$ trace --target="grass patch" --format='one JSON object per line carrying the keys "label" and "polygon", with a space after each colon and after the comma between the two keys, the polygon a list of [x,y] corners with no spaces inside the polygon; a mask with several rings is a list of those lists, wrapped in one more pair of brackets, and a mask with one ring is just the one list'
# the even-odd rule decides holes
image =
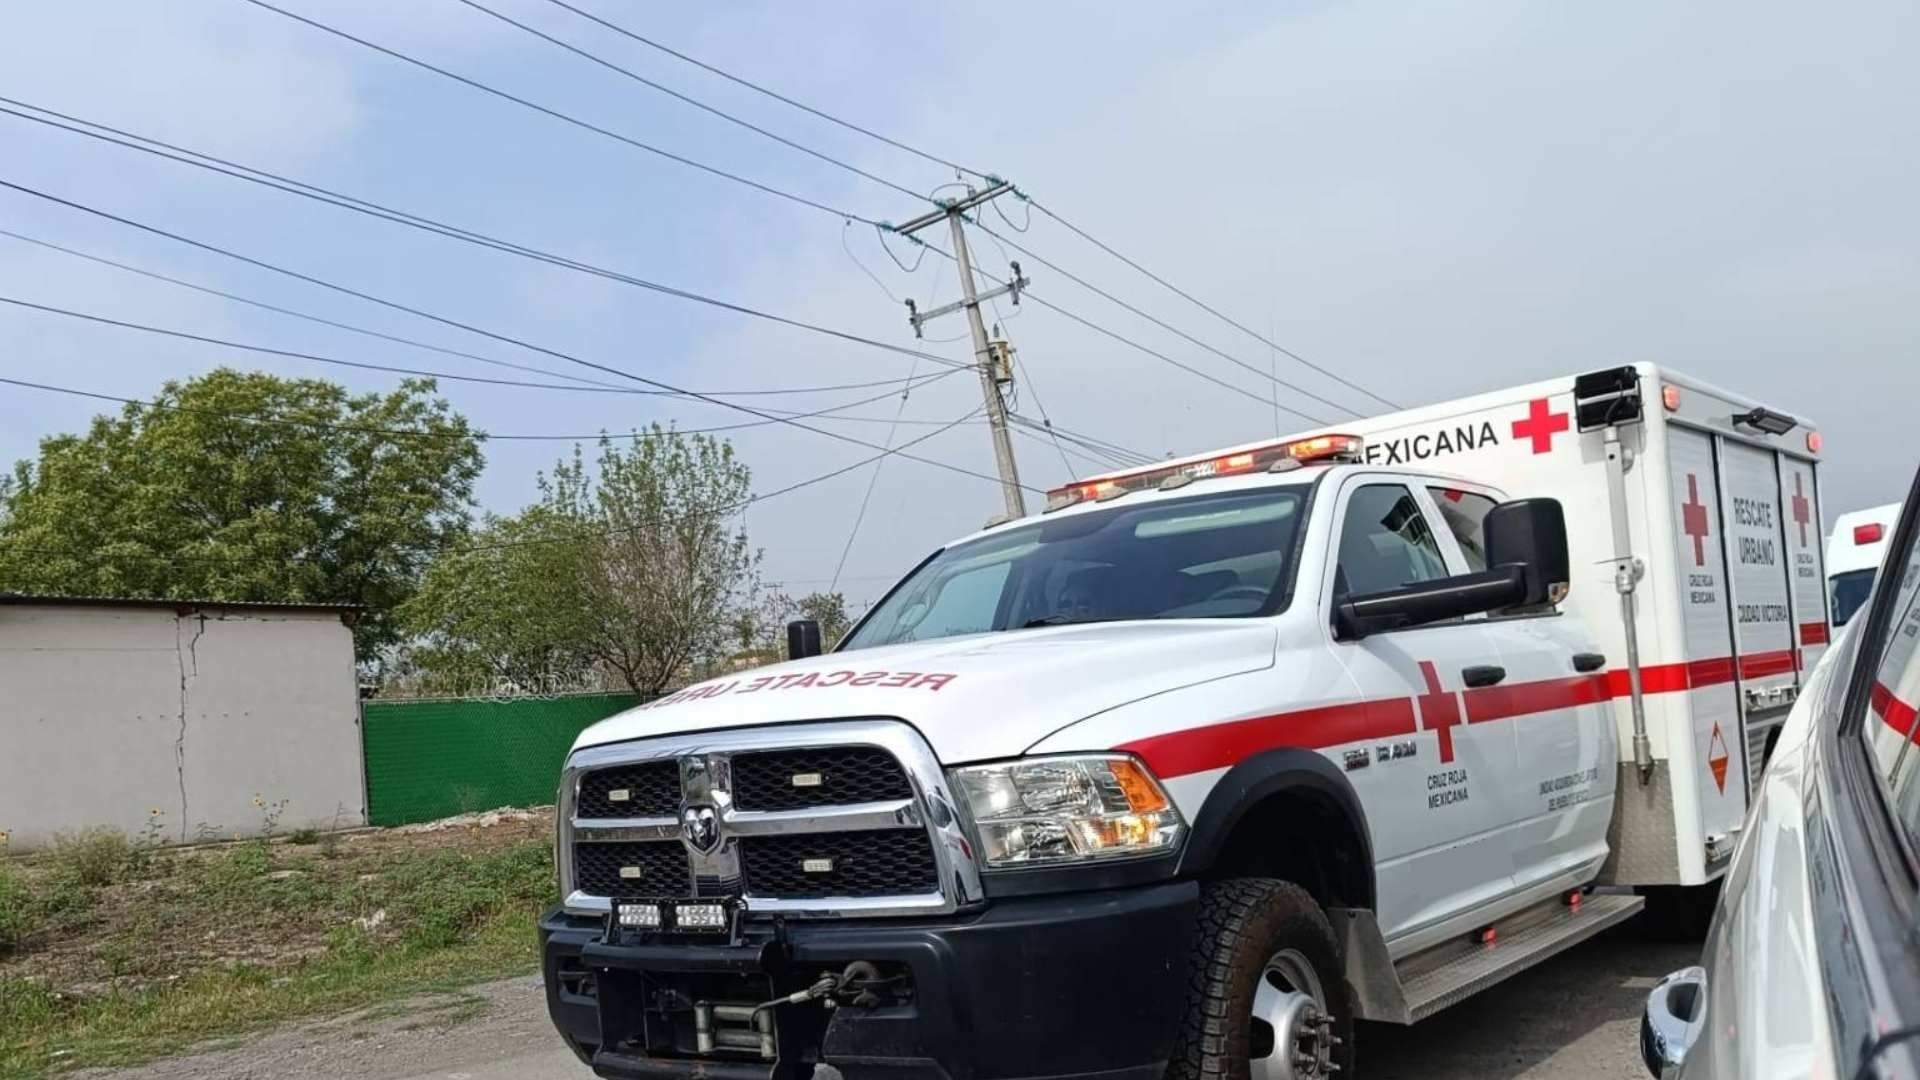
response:
{"label": "grass patch", "polygon": [[105,884],[81,885],[80,869],[93,867],[72,848],[0,868],[0,1080],[20,1080],[84,1066],[132,1064],[293,1019],[338,1013],[425,991],[443,991],[537,967],[534,917],[554,894],[548,824],[534,820],[494,828],[356,835],[329,856],[308,845],[254,840],[211,851],[154,851],[121,865]]}

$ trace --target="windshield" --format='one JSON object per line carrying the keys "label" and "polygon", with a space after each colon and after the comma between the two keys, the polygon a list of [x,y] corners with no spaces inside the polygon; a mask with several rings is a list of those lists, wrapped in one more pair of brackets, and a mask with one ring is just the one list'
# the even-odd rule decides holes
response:
{"label": "windshield", "polygon": [[1872,568],[1834,574],[1830,579],[1831,604],[1833,625],[1837,627],[1845,625],[1851,617],[1865,602],[1869,596],[1877,571]]}
{"label": "windshield", "polygon": [[1244,617],[1268,611],[1287,580],[1305,487],[1296,485],[1148,503],[1079,514],[1017,528],[943,550],[898,586],[841,646],[850,649],[1044,625],[1111,620]]}

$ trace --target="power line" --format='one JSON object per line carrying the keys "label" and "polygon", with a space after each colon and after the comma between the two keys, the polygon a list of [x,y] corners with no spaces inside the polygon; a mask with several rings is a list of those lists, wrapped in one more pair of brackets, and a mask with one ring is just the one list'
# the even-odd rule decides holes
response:
{"label": "power line", "polygon": [[[653,396],[680,396],[660,391],[615,385],[604,381],[498,359],[353,325],[206,286],[6,229],[0,227],[0,235],[89,261],[205,294],[361,335],[434,352],[578,382],[585,385],[555,389],[584,389],[594,387],[618,394]],[[815,386],[749,390],[711,390],[703,392],[714,396],[763,396],[816,393],[911,384],[915,380],[908,378]],[[527,383],[518,385],[542,387],[546,384]],[[441,377],[458,380],[459,376],[435,375]]]}
{"label": "power line", "polygon": [[1353,409],[1280,378],[1270,370],[1263,370],[1196,337],[1143,310],[1011,239],[1000,235],[977,219],[971,223],[996,241],[1003,242],[1034,261],[1116,305],[1198,347],[1228,361],[1258,377],[1342,412],[1358,414]]}
{"label": "power line", "polygon": [[547,0],[555,5],[616,33],[732,82],[846,129],[868,137],[936,164],[983,179],[990,179],[989,174],[972,169],[837,117],[678,51],[562,0]]}
{"label": "power line", "polygon": [[[433,234],[760,319],[891,352],[954,367],[968,366],[944,357],[652,281],[463,228],[300,181],[38,106],[0,96],[0,102],[19,105],[72,123],[63,123],[1,107],[3,114],[169,160]],[[50,197],[20,185],[4,184],[26,193]],[[70,124],[80,124],[99,129],[93,132]]]}
{"label": "power line", "polygon": [[[876,461],[836,567],[829,591],[834,591],[862,525],[885,460]],[[891,445],[910,396],[909,392],[902,392],[885,440],[886,444]]]}
{"label": "power line", "polygon": [[1182,289],[1101,241],[1047,207],[1022,194],[1021,198],[1035,209],[1108,254],[1206,312],[1284,355],[1349,388],[1391,408],[1401,408],[1395,402],[1364,388],[1260,334]]}
{"label": "power line", "polygon": [[[972,169],[892,139],[784,95],[667,46],[561,0],[547,0],[555,5],[630,39],[829,122],[955,170],[991,182],[998,177]],[[1392,408],[1400,408],[1396,403],[1359,385],[1260,334],[1140,264],[1023,193],[1017,194],[1024,202],[1114,258],[1211,315],[1274,350],[1352,390]],[[688,103],[899,191],[899,185],[807,148],[684,95],[635,75],[528,27],[521,27],[533,33]],[[1137,310],[1101,290],[1094,290],[1211,352],[1217,350]],[[1022,247],[1024,253],[1059,273],[1092,289],[1091,285]],[[1288,384],[1282,383],[1331,407],[1353,411]],[[1014,225],[1000,210],[1010,229],[1024,233],[1027,228]],[[1223,357],[1246,366],[1240,361],[1220,352]],[[460,0],[477,7],[474,0]],[[916,192],[906,193],[923,198]]]}
{"label": "power line", "polygon": [[[1058,440],[1054,440],[1031,430],[1023,424],[1016,423],[1014,429],[1016,433],[1043,447],[1052,446],[1059,448],[1062,454],[1086,464],[1097,470],[1102,471],[1116,467],[1112,461],[1102,461],[1077,448],[1071,450],[1065,449]],[[1077,474],[1069,465],[1068,476]]]}
{"label": "power line", "polygon": [[411,65],[566,123],[675,162],[788,201],[841,217],[852,217],[875,225],[872,220],[675,153],[552,108],[358,36],[311,18],[278,7],[263,0],[244,0],[255,6]]}
{"label": "power line", "polygon": [[[0,102],[15,104],[184,154],[208,158],[198,161],[1,107],[4,114],[236,178],[380,219],[530,259],[889,351],[957,367],[970,366],[928,353],[797,320],[653,282],[464,229],[242,165],[218,160],[204,154],[2,96]],[[1268,406],[1282,408],[1318,425],[1328,421],[1219,379],[1023,289],[1035,302],[1103,335],[1228,390]],[[0,180],[2,186],[59,202],[65,201],[24,186]],[[914,240],[951,260],[953,256],[936,244]],[[1003,284],[988,272],[981,275]]]}
{"label": "power line", "polygon": [[[870,449],[886,449],[866,441],[783,418],[776,418],[752,407],[694,392],[664,382],[474,325],[393,301],[226,249],[2,179],[0,185],[105,219],[160,236],[399,311],[595,370],[620,376],[660,389],[668,390],[763,419],[777,419],[790,426]],[[911,458],[944,470],[998,483],[997,477],[943,462],[906,455]]]}
{"label": "power line", "polygon": [[[594,393],[628,393],[618,388],[544,383],[487,377],[350,360],[318,354],[254,344],[133,322],[36,303],[16,298],[0,296],[0,302],[82,320],[230,349],[339,366],[433,379],[524,388]],[[839,408],[851,408],[890,396],[890,391]],[[960,368],[923,378],[922,383],[957,373]],[[765,422],[781,422],[779,417],[770,415]],[[687,396],[675,393],[668,396]]]}
{"label": "power line", "polygon": [[[215,409],[148,399],[131,398],[0,376],[0,384],[134,406],[197,415],[206,415],[271,426],[287,426],[320,431],[378,435],[386,438],[452,439],[474,437],[486,441],[532,441],[589,442],[604,438],[635,441],[753,428],[779,422],[773,419],[697,428],[666,427],[658,431],[614,433],[604,430],[591,434],[517,434],[488,432],[481,430],[437,431],[334,424],[324,422]],[[853,419],[828,416],[831,412],[866,405],[894,395],[888,392],[820,410],[793,414],[792,419],[810,418]],[[955,372],[945,372],[929,378],[932,382]],[[1,295],[0,303],[20,303]],[[146,328],[165,335],[165,330]],[[113,323],[132,328],[132,324]]]}
{"label": "power line", "polygon": [[898,192],[919,198],[925,198],[915,191],[854,165],[816,150],[654,81],[596,54],[551,35],[473,0],[457,0],[465,5],[609,70],[689,105],[805,154]]}

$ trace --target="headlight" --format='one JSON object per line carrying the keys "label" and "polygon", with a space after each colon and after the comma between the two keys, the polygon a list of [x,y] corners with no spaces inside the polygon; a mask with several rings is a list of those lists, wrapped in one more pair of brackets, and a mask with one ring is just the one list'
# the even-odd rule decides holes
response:
{"label": "headlight", "polygon": [[1185,824],[1161,785],[1140,762],[1126,755],[1099,754],[1038,758],[954,769],[952,774],[971,809],[986,867],[999,868],[1141,856],[1174,850],[1181,837]]}

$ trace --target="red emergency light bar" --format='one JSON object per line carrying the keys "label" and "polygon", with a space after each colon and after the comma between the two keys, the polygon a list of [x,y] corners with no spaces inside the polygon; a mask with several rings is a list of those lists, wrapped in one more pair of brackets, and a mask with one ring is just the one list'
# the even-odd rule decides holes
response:
{"label": "red emergency light bar", "polygon": [[1057,510],[1084,501],[1114,498],[1127,493],[1154,487],[1170,488],[1197,480],[1274,468],[1281,465],[1358,458],[1364,444],[1359,436],[1335,434],[1278,442],[1191,461],[1161,465],[1071,483],[1049,491],[1047,510]]}
{"label": "red emergency light bar", "polygon": [[1883,536],[1883,526],[1879,523],[1869,523],[1855,526],[1853,532],[1853,538],[1856,545],[1864,545],[1879,542]]}

